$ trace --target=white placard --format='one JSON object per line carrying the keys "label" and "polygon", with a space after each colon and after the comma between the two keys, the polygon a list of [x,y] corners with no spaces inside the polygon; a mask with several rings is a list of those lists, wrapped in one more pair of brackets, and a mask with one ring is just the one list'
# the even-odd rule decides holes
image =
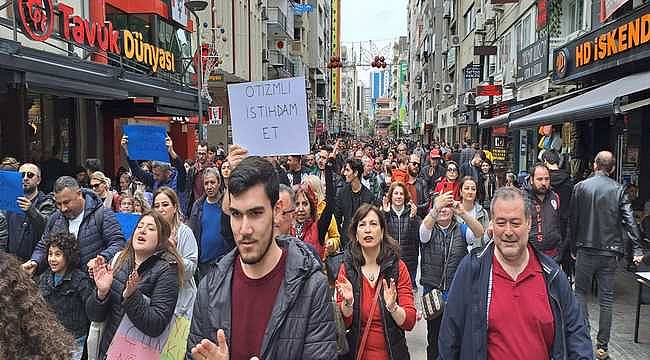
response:
{"label": "white placard", "polygon": [[233,142],[247,148],[250,155],[266,156],[273,155],[289,155],[294,154],[301,155],[309,153],[309,142],[305,82],[305,77],[295,77],[275,80],[234,84],[228,85],[228,92],[232,125]]}

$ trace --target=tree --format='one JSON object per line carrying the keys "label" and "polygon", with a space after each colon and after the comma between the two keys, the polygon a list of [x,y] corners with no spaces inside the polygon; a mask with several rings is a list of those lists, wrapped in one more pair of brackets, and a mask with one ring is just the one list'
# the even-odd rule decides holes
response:
{"label": "tree", "polygon": [[[389,126],[389,133],[394,136],[396,137],[403,136],[404,134],[403,128],[401,122],[399,118],[393,118]],[[398,134],[398,130],[399,128],[399,132]]]}

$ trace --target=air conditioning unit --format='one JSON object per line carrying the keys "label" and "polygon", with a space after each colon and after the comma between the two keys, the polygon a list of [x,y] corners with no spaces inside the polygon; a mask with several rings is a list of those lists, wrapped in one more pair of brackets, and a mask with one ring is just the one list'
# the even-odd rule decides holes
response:
{"label": "air conditioning unit", "polygon": [[449,0],[445,0],[443,3],[443,17],[446,18],[451,18],[451,1]]}
{"label": "air conditioning unit", "polygon": [[442,83],[440,82],[435,82],[434,88],[436,89],[434,90],[440,91],[442,88]]}
{"label": "air conditioning unit", "polygon": [[449,46],[454,47],[459,47],[460,45],[461,40],[459,35],[451,35],[450,37]]}
{"label": "air conditioning unit", "polygon": [[268,49],[262,49],[262,63],[268,63],[269,61],[269,53]]}
{"label": "air conditioning unit", "polygon": [[454,84],[452,83],[446,83],[442,84],[442,90],[443,94],[451,95],[454,91]]}
{"label": "air conditioning unit", "polygon": [[448,39],[444,38],[442,41],[442,53],[444,54],[448,52],[449,47],[449,43]]}

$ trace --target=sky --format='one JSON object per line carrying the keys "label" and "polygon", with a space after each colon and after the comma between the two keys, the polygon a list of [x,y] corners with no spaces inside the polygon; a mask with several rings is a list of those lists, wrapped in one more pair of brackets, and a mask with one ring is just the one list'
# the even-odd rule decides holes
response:
{"label": "sky", "polygon": [[342,42],[362,41],[371,40],[384,41],[388,39],[395,39],[402,35],[407,35],[407,12],[408,0],[341,0],[341,34]]}
{"label": "sky", "polygon": [[[384,50],[389,51],[376,54],[389,56],[392,52],[392,44],[401,36],[408,35],[407,24],[407,12],[408,0],[340,0],[341,4],[341,40],[343,46],[350,46],[352,42],[363,42],[364,49],[369,49],[369,41],[370,39],[380,52]],[[371,68],[359,68],[359,79],[368,86]],[[357,43],[355,49],[360,48]]]}

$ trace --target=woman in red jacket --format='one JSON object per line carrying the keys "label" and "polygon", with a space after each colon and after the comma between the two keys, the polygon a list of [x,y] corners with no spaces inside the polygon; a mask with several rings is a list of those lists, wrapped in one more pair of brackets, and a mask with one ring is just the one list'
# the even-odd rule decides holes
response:
{"label": "woman in red jacket", "polygon": [[452,192],[455,201],[460,201],[459,176],[459,167],[457,163],[453,161],[446,162],[446,175],[437,181],[434,191],[434,197],[443,193]]}
{"label": "woman in red jacket", "polygon": [[388,360],[406,360],[410,359],[404,331],[409,331],[414,327],[416,320],[416,311],[409,272],[405,264],[399,257],[399,245],[389,236],[383,214],[378,208],[365,203],[358,209],[353,217],[349,231],[349,248],[346,252],[344,262],[340,269],[336,283],[337,293],[337,303],[341,310],[346,326],[350,329],[347,336],[350,349],[350,355],[357,359]]}

